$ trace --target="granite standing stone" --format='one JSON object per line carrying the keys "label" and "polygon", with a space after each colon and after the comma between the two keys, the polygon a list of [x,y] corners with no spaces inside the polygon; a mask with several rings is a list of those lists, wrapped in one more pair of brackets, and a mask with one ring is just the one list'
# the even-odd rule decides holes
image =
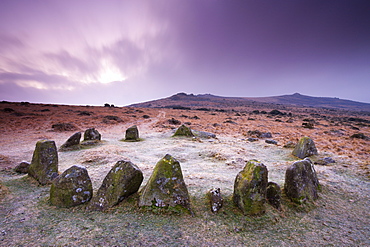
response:
{"label": "granite standing stone", "polygon": [[54,141],[48,140],[41,140],[36,143],[36,146],[33,154],[32,161],[28,168],[28,175],[34,178],[42,185],[50,183],[58,174],[58,158],[57,149]]}
{"label": "granite standing stone", "polygon": [[75,165],[68,169],[55,179],[52,184],[50,190],[50,200],[51,204],[60,207],[71,207],[79,205],[88,202],[91,198],[93,194],[92,183],[85,167]]}
{"label": "granite standing stone", "polygon": [[265,212],[266,192],[267,185],[268,181],[268,171],[265,165],[256,160],[250,160],[245,166],[243,170],[237,174],[234,184],[234,188],[233,199],[235,204],[242,210],[244,214],[251,215],[256,215],[261,214]]}
{"label": "granite standing stone", "polygon": [[190,205],[190,201],[188,192],[187,187],[184,181],[183,176],[181,169],[180,163],[174,158],[168,154],[157,163],[150,178],[148,182],[142,191],[139,201],[139,206],[160,207],[160,208],[167,207],[177,207],[179,206],[191,212]]}
{"label": "granite standing stone", "polygon": [[93,210],[104,210],[114,206],[132,194],[137,192],[143,180],[143,175],[141,170],[137,166],[130,162],[122,160],[123,161],[118,161],[108,173],[103,181],[103,182],[97,193],[91,202],[89,208]]}
{"label": "granite standing stone", "polygon": [[140,140],[139,136],[139,132],[137,126],[135,125],[133,126],[132,126],[126,130],[125,141],[138,141]]}
{"label": "granite standing stone", "polygon": [[308,137],[302,137],[299,141],[297,145],[295,147],[292,153],[295,156],[302,159],[313,155],[317,155],[318,153],[318,152],[312,139]]}
{"label": "granite standing stone", "polygon": [[319,182],[313,165],[310,159],[306,158],[303,160],[297,161],[292,164],[286,171],[285,178],[284,190],[287,197],[293,201],[300,204],[306,201],[312,201],[317,199],[318,197]]}

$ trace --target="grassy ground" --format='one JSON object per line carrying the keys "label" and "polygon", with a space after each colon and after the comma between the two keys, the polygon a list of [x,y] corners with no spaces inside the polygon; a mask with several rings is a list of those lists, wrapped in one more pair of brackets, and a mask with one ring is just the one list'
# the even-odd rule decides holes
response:
{"label": "grassy ground", "polygon": [[211,213],[205,196],[195,196],[191,198],[194,215],[157,212],[137,208],[137,195],[132,196],[108,212],[86,212],[83,206],[67,209],[57,208],[49,204],[49,186],[39,186],[33,179],[26,176],[17,176],[13,174],[1,174],[3,181],[10,191],[0,205],[0,246],[163,246],[324,246],[363,246],[370,245],[369,234],[370,230],[368,209],[369,203],[368,182],[352,177],[348,174],[340,174],[359,188],[361,193],[349,193],[339,185],[324,186],[320,195],[320,199],[313,204],[300,206],[296,206],[284,200],[283,210],[280,212],[269,206],[265,215],[257,217],[244,216],[231,202],[231,196],[226,196],[223,209],[217,214]]}

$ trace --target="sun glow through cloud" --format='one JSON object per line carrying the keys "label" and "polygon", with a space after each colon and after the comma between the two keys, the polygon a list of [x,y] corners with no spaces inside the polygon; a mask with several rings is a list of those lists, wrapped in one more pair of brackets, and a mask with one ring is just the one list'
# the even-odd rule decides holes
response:
{"label": "sun glow through cloud", "polygon": [[108,61],[107,60],[103,60],[102,63],[102,67],[99,72],[97,79],[98,82],[105,84],[117,81],[123,81],[127,79],[121,72],[117,67]]}

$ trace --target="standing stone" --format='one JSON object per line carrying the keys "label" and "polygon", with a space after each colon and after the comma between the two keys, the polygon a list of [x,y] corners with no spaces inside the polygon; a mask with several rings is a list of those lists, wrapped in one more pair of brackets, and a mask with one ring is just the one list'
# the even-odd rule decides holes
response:
{"label": "standing stone", "polygon": [[266,195],[266,196],[268,203],[274,207],[279,210],[281,209],[281,189],[279,185],[273,182],[268,182],[267,186]]}
{"label": "standing stone", "polygon": [[284,190],[287,197],[293,201],[300,204],[306,200],[312,201],[318,198],[318,194],[319,182],[313,165],[310,159],[306,158],[303,160],[297,161],[292,164],[286,171],[285,178]]}
{"label": "standing stone", "polygon": [[96,195],[93,199],[89,208],[93,210],[104,210],[114,206],[132,194],[137,192],[143,180],[143,175],[141,170],[137,166],[130,162],[121,160],[117,162],[109,172],[103,181],[103,182]]}
{"label": "standing stone", "polygon": [[29,176],[33,177],[42,185],[50,183],[58,174],[58,158],[57,149],[54,141],[48,140],[41,140],[36,143],[36,146],[33,155],[31,164],[28,168],[28,172]]}
{"label": "standing stone", "polygon": [[101,134],[96,130],[94,129],[96,128],[91,128],[87,129],[84,133],[84,141],[91,140],[96,140],[100,141],[101,139]]}
{"label": "standing stone", "polygon": [[313,155],[317,155],[318,153],[314,143],[312,139],[308,137],[302,137],[299,141],[297,145],[295,147],[292,153],[295,156],[302,159]]}
{"label": "standing stone", "polygon": [[51,204],[60,207],[71,207],[79,205],[88,202],[91,198],[93,193],[92,184],[91,180],[85,167],[75,165],[68,169],[55,179],[52,184],[50,190],[50,200]]}
{"label": "standing stone", "polygon": [[75,149],[79,149],[79,147],[81,136],[81,132],[78,132],[74,134],[61,146],[61,148],[59,149],[64,150]]}
{"label": "standing stone", "polygon": [[194,135],[191,130],[190,128],[185,125],[181,125],[176,131],[174,135],[172,136],[179,136],[194,137]]}
{"label": "standing stone", "polygon": [[220,210],[223,205],[223,199],[220,192],[220,188],[214,188],[210,190],[209,190],[207,194],[209,201],[210,201],[211,209],[212,212],[216,213]]}
{"label": "standing stone", "polygon": [[137,141],[141,140],[139,138],[139,133],[138,129],[136,125],[135,125],[133,126],[132,126],[126,130],[125,140],[128,141]]}
{"label": "standing stone", "polygon": [[235,180],[234,187],[233,199],[235,204],[242,210],[244,214],[252,215],[256,215],[261,214],[265,212],[266,192],[267,183],[268,179],[268,173],[267,169],[265,165],[256,160],[250,160],[246,165],[242,171],[238,173]]}
{"label": "standing stone", "polygon": [[180,164],[177,160],[167,153],[156,165],[150,178],[148,182],[142,191],[139,201],[139,207],[145,206],[166,207],[175,207],[179,209],[182,208],[191,211],[190,206],[190,201],[187,188],[185,183],[183,177]]}

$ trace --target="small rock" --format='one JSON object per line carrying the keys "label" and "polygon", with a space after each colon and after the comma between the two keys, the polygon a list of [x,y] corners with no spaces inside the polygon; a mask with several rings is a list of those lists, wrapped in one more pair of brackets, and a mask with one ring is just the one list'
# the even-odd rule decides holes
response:
{"label": "small rock", "polygon": [[266,195],[266,196],[268,203],[274,207],[279,210],[281,209],[281,190],[279,185],[273,182],[268,182],[267,186]]}
{"label": "small rock", "polygon": [[252,215],[256,215],[261,214],[265,212],[266,192],[267,185],[268,173],[267,169],[265,165],[256,160],[250,160],[245,166],[244,168],[236,177],[234,184],[233,200],[236,205],[241,209],[244,214]]}
{"label": "small rock", "polygon": [[91,128],[87,129],[84,133],[84,141],[91,140],[99,140],[100,142],[101,138],[101,134],[96,130],[94,129],[96,128]]}
{"label": "small rock", "polygon": [[321,159],[320,159],[315,162],[315,164],[320,165],[327,165],[332,163],[336,163],[337,162],[330,157],[326,157]]}
{"label": "small rock", "polygon": [[209,190],[207,194],[208,198],[210,201],[211,211],[215,213],[216,213],[220,210],[223,205],[223,199],[220,192],[220,188],[214,188],[210,190]]}
{"label": "small rock", "polygon": [[304,128],[313,129],[314,129],[314,124],[311,122],[306,122],[302,123],[302,125]]}
{"label": "small rock", "polygon": [[369,140],[370,138],[365,135],[366,134],[361,133],[358,133],[351,135],[350,138],[354,138],[366,140]]}
{"label": "small rock", "polygon": [[92,198],[93,192],[91,180],[85,167],[81,166],[73,166],[68,169],[59,176],[53,180],[50,190],[50,200],[51,204],[60,207],[71,207],[79,205],[88,202]]}
{"label": "small rock", "polygon": [[213,133],[203,131],[191,130],[194,135],[195,136],[201,138],[209,139],[212,138],[216,138],[216,135]]}
{"label": "small rock", "polygon": [[251,137],[247,139],[249,142],[254,142],[260,140],[257,138],[253,138]]}
{"label": "small rock", "polygon": [[30,165],[31,164],[25,161],[23,161],[18,165],[14,168],[14,170],[15,172],[23,174],[27,174],[28,173],[28,169]]}
{"label": "small rock", "polygon": [[171,119],[169,119],[168,122],[169,124],[176,125],[180,125],[181,123],[182,122],[173,118]]}
{"label": "small rock", "polygon": [[194,137],[194,134],[193,134],[191,129],[185,125],[181,125],[176,131],[174,135],[172,136],[179,136]]}
{"label": "small rock", "polygon": [[269,139],[267,139],[266,138],[265,143],[269,144],[273,144],[276,145],[279,143],[275,140]]}
{"label": "small rock", "polygon": [[130,127],[126,130],[125,141],[138,141],[140,140],[139,136],[139,132],[137,126],[135,125]]}
{"label": "small rock", "polygon": [[302,159],[313,155],[317,155],[318,153],[314,143],[312,139],[308,137],[302,137],[299,141],[297,145],[295,147],[292,153],[295,156]]}
{"label": "small rock", "polygon": [[286,171],[285,178],[284,190],[287,197],[293,201],[300,204],[306,201],[312,201],[317,199],[318,197],[319,182],[313,165],[310,159],[306,158],[303,160],[297,161],[292,164]]}
{"label": "small rock", "polygon": [[57,149],[54,141],[46,140],[41,140],[36,143],[36,146],[33,154],[32,161],[28,168],[28,175],[34,178],[42,185],[50,183],[58,174],[58,158]]}

